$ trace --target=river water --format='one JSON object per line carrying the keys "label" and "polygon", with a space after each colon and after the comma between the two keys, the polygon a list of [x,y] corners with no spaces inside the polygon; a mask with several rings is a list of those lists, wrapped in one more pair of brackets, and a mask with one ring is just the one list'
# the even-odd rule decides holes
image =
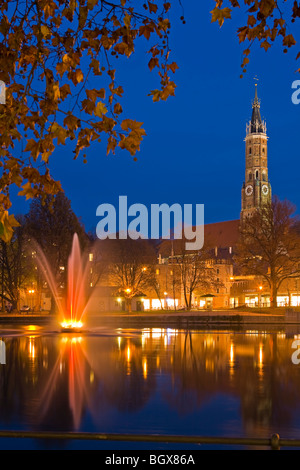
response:
{"label": "river water", "polygon": [[[64,334],[44,326],[32,325],[6,325],[0,334],[5,350],[0,367],[0,430],[51,431],[177,435],[188,436],[258,437],[267,438],[275,432],[285,438],[300,438],[300,364],[293,359],[293,343],[297,337],[297,331],[291,327],[266,328],[253,326],[241,330],[217,329],[178,330],[171,328],[139,328],[124,329],[98,327],[81,334]],[[206,447],[189,444],[147,444],[109,441],[105,442],[1,438],[0,448],[117,449],[194,449]]]}

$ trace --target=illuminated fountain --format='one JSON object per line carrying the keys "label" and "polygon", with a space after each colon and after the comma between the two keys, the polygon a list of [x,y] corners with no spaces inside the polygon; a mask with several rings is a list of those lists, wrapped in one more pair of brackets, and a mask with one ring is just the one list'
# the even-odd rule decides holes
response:
{"label": "illuminated fountain", "polygon": [[87,306],[87,298],[85,294],[87,283],[87,278],[89,271],[89,267],[81,252],[78,236],[75,232],[73,237],[72,248],[68,261],[67,272],[67,295],[63,302],[58,291],[57,283],[47,259],[42,251],[38,248],[38,263],[43,273],[57,305],[59,320],[63,332],[80,332],[83,326],[83,322]]}

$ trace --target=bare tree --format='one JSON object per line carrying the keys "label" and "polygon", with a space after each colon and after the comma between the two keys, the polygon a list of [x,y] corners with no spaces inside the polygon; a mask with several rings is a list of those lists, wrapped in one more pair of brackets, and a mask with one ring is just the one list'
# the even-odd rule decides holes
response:
{"label": "bare tree", "polygon": [[20,216],[16,218],[20,224],[15,230],[11,239],[7,242],[1,240],[0,257],[1,281],[1,286],[2,310],[4,306],[4,302],[8,302],[12,307],[13,311],[17,309],[20,297],[20,290],[28,285],[34,278],[34,265],[30,250],[28,246],[28,241],[24,225],[23,217]]}
{"label": "bare tree", "polygon": [[216,272],[211,251],[208,247],[204,247],[201,251],[194,252],[183,249],[181,255],[177,256],[177,262],[179,266],[184,297],[186,309],[190,309],[192,305],[192,297],[195,290],[200,290],[206,293],[210,290],[215,288],[221,284],[217,281]]}
{"label": "bare tree", "polygon": [[143,290],[149,288],[153,279],[153,272],[152,267],[156,259],[155,249],[148,240],[134,240],[130,239],[122,239],[110,240],[110,278],[112,284],[116,286],[119,295],[125,299],[127,309],[130,313],[133,298],[143,294]]}
{"label": "bare tree", "polygon": [[276,197],[269,203],[264,205],[251,216],[247,218],[242,222],[240,232],[240,237],[235,258],[235,261],[240,268],[243,274],[250,274],[260,276],[266,280],[270,288],[271,296],[271,307],[277,307],[277,293],[280,286],[284,280],[299,277],[300,271],[300,246],[299,223],[297,217],[292,217],[295,211],[295,208],[290,201],[281,201]]}

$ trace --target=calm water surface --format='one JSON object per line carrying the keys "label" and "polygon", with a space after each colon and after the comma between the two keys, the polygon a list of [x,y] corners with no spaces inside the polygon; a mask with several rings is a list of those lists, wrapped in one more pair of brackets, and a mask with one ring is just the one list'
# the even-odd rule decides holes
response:
{"label": "calm water surface", "polygon": [[[34,325],[18,327],[10,325],[1,328],[0,334],[6,349],[6,363],[0,366],[0,430],[60,431],[81,431],[111,433],[149,433],[210,436],[259,437],[268,438],[274,431],[286,438],[300,438],[300,366],[292,362],[292,343],[297,332],[292,329],[263,330],[259,327],[241,331],[219,330],[182,330],[153,328],[137,329],[112,329],[97,327],[81,335],[62,334],[48,328]],[[145,444],[80,442],[0,439],[0,448],[96,448],[100,449],[169,448],[161,444]],[[178,449],[197,448],[191,445],[173,446]]]}

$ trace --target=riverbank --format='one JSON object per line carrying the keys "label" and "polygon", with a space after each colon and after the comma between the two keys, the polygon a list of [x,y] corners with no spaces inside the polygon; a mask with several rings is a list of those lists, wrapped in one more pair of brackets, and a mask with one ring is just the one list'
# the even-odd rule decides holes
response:
{"label": "riverbank", "polygon": [[[281,325],[290,324],[295,324],[300,325],[300,312],[281,310],[273,312],[240,311],[225,310],[207,311],[171,311],[131,312],[133,313],[121,312],[104,312],[89,315],[87,323],[92,324],[96,322],[106,326],[110,325],[120,327],[129,326],[170,327],[193,327],[213,324],[228,325],[271,324]],[[0,324],[11,323],[47,324],[56,321],[56,316],[45,312],[38,314],[10,313],[0,314]]]}
{"label": "riverbank", "polygon": [[159,311],[161,312],[141,313],[134,312],[130,313],[105,313],[95,316],[91,315],[91,323],[94,318],[101,319],[101,323],[105,325],[117,325],[120,327],[125,326],[172,327],[185,328],[209,325],[229,325],[262,324],[277,324],[293,323],[286,319],[285,314],[268,314],[245,312],[232,313],[232,311],[202,311],[180,312],[170,312]]}
{"label": "riverbank", "polygon": [[[140,327],[159,328],[191,328],[217,326],[239,327],[255,325],[273,325],[277,327],[288,325],[295,325],[300,327],[300,311],[292,309],[286,309],[281,308],[271,311],[270,309],[220,310],[206,311],[208,310],[194,311],[175,311],[125,312],[104,312],[88,315],[86,322],[87,326],[101,325],[106,327],[119,328],[136,328]],[[0,313],[0,326],[6,324],[26,324],[49,325],[54,323],[58,320],[55,315],[51,315],[47,312],[37,314],[29,313]]]}

